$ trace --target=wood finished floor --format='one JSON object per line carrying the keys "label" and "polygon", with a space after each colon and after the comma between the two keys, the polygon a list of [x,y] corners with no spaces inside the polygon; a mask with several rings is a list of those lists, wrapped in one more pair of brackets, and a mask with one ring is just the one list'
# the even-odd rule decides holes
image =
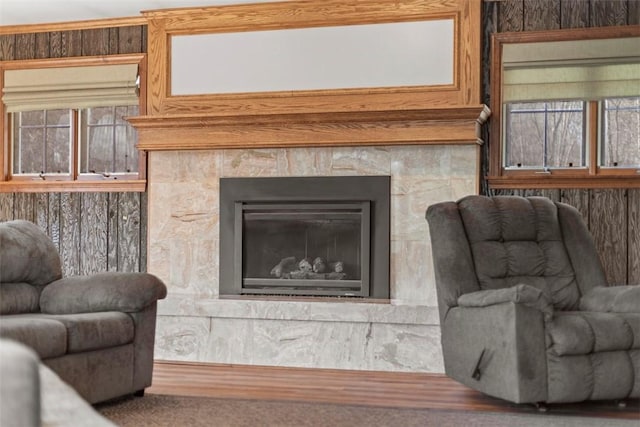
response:
{"label": "wood finished floor", "polygon": [[[153,385],[147,389],[146,393],[243,399],[286,400],[306,402],[329,403],[384,407],[502,412],[538,413],[534,405],[517,405],[476,392],[440,374],[355,371],[324,369],[296,368],[156,361],[154,365]],[[549,405],[548,413],[640,420],[640,399],[626,401],[626,407],[619,407],[616,402],[590,402],[577,404]]]}

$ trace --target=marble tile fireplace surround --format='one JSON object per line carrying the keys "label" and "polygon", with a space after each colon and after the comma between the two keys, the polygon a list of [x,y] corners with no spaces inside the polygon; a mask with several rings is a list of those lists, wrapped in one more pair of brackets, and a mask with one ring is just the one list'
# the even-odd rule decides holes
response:
{"label": "marble tile fireplace surround", "polygon": [[[169,288],[169,297],[160,303],[155,356],[160,359],[223,363],[416,372],[443,372],[435,288],[427,223],[424,218],[425,209],[434,202],[455,199],[478,191],[479,144],[438,144],[424,145],[412,144],[366,146],[214,149],[151,151],[148,158],[149,226],[148,270],[165,280]],[[219,278],[219,199],[220,177],[299,177],[377,175],[390,176],[390,300],[341,298],[331,300],[288,297],[221,297]]]}

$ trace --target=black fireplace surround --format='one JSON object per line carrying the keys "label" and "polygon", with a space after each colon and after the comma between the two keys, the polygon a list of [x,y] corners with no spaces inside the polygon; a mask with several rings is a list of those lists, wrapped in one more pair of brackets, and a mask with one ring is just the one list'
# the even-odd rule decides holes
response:
{"label": "black fireplace surround", "polygon": [[389,299],[390,176],[348,176],[338,177],[220,178],[220,295],[284,295],[361,297]]}

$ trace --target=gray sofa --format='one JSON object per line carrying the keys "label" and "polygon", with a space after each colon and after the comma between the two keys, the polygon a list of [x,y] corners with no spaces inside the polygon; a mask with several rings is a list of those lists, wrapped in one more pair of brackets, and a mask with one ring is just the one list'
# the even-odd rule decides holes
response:
{"label": "gray sofa", "polygon": [[166,287],[157,277],[144,273],[102,273],[93,275],[62,278],[60,258],[52,241],[39,227],[28,221],[17,220],[0,223],[0,336],[18,341],[33,349],[42,361],[91,404],[131,393],[142,394],[151,383],[152,376],[157,300],[166,297]]}
{"label": "gray sofa", "polygon": [[468,196],[456,202],[444,202],[429,206],[426,215],[430,229],[440,317],[442,350],[447,375],[468,386],[490,395],[518,403],[557,402],[574,402],[588,400],[618,400],[640,397],[640,286],[609,286],[592,238],[579,212],[571,206],[540,197],[525,198],[513,196],[494,197]]}

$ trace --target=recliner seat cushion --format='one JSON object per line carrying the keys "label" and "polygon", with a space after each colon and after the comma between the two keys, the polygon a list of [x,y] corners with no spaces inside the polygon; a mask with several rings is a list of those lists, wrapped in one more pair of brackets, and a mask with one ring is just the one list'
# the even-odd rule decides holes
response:
{"label": "recliner seat cushion", "polygon": [[541,289],[551,300],[555,309],[568,310],[577,308],[580,296],[572,266],[565,248],[556,205],[546,198],[522,198],[502,197],[486,198],[469,197],[459,200],[458,204],[473,256],[476,272],[481,289],[500,289],[521,283]]}
{"label": "recliner seat cushion", "polygon": [[547,402],[551,403],[572,402],[587,400],[605,400],[637,398],[640,382],[640,373],[634,362],[638,360],[638,349],[628,351],[606,351],[582,355],[573,355],[559,356],[551,355],[547,358],[548,380],[548,395]]}
{"label": "recliner seat cushion", "polygon": [[574,311],[572,312],[555,312],[553,321],[547,324],[547,347],[551,353],[558,356],[571,355],[584,355],[596,352],[627,350],[640,348],[640,313],[617,313],[583,312]]}

